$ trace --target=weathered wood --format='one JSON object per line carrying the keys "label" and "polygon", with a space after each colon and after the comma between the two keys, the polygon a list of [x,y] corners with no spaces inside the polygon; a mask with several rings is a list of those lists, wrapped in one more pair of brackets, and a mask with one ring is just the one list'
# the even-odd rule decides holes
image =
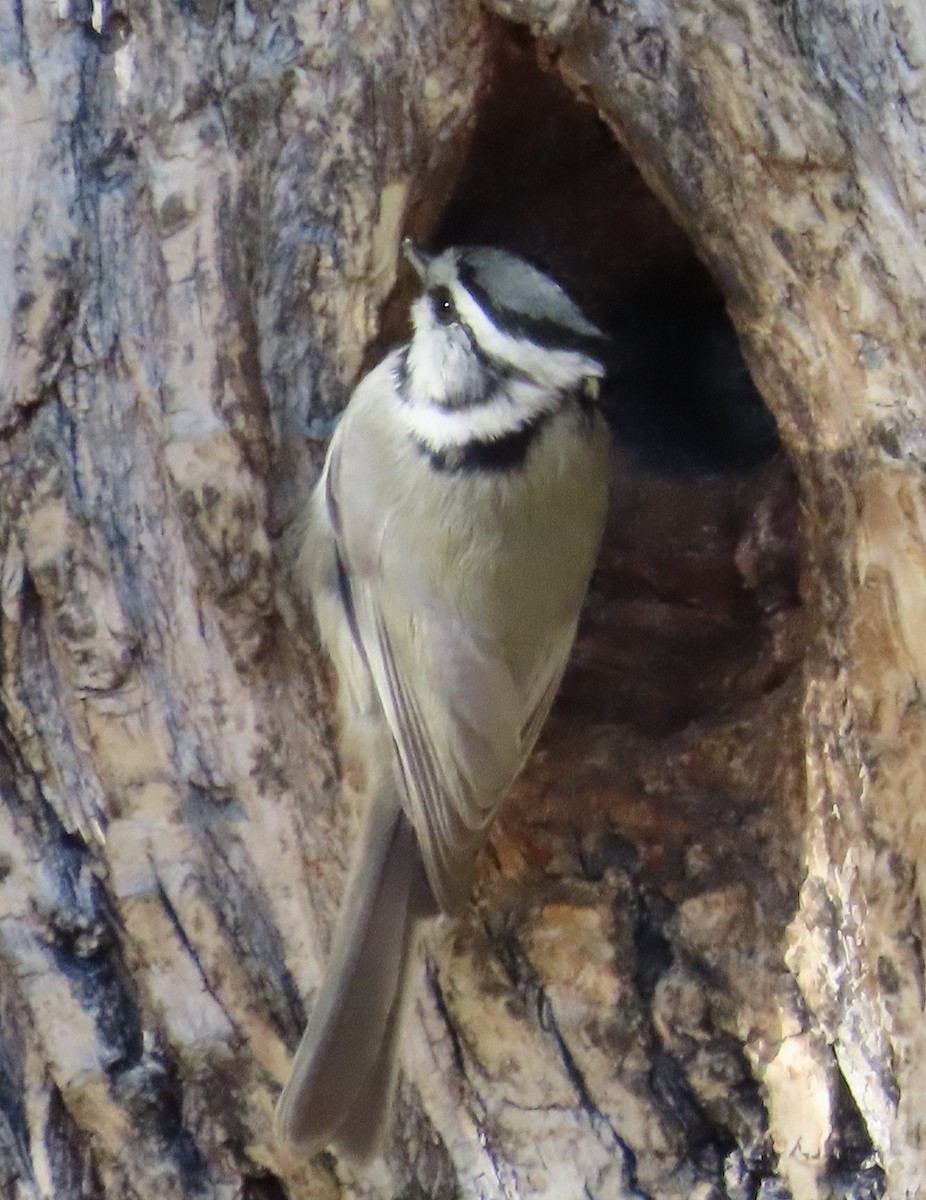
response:
{"label": "weathered wood", "polygon": [[398,237],[414,184],[453,167],[480,70],[476,11],[423,4],[395,11],[198,5],[65,6],[17,4],[2,25],[2,429],[4,766],[2,924],[4,1135],[0,1192],[16,1197],[274,1195],[280,1178],[292,1194],[336,1195],[330,1166],[285,1161],[270,1139],[270,1114],[319,971],[344,862],[324,697],[312,662],[276,616],[267,497],[286,432],[335,411],[354,378],[394,275]]}
{"label": "weathered wood", "polygon": [[[889,1195],[914,1197],[926,1186],[922,1115],[926,1093],[919,867],[922,857],[919,814],[923,761],[919,751],[920,609],[924,576],[922,433],[924,366],[921,328],[924,299],[922,140],[924,30],[918,13],[903,5],[718,6],[699,4],[655,8],[618,4],[576,15],[565,7],[513,3],[501,6],[511,16],[531,21],[563,51],[558,63],[575,85],[583,87],[631,150],[646,177],[675,212],[721,283],[753,373],[776,417],[803,487],[804,592],[816,630],[807,662],[803,719],[807,766],[806,809],[802,818],[804,881],[786,952],[812,1016],[793,1032],[829,1043],[888,1174]],[[790,1136],[810,1136],[804,1106]],[[791,1054],[783,1039],[777,1057]]]}
{"label": "weathered wood", "polygon": [[923,600],[926,550],[923,474],[923,25],[913,4],[606,3],[495,0],[495,11],[535,32],[548,66],[596,107],[719,281],[754,378],[774,413],[801,491],[801,607],[791,589],[795,484],[781,457],[720,481],[667,479],[617,456],[611,530],[564,703],[492,841],[473,912],[434,930],[405,1044],[399,1128],[386,1159],[361,1178],[326,1156],[304,1163],[272,1143],[271,1110],[319,976],[346,860],[350,819],[338,801],[325,673],[287,580],[287,522],[311,478],[318,445],[376,343],[403,232],[431,233],[453,190],[485,88],[498,27],[470,2],[98,4],[19,2],[0,18],[0,662],[0,1194],[13,1198],[370,1196],[747,1198],[918,1197],[926,1188],[923,965],[921,945]]}

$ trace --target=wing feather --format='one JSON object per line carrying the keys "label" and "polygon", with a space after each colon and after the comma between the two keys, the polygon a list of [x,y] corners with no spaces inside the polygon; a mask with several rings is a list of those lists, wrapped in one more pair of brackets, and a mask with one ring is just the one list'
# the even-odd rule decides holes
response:
{"label": "wing feather", "polygon": [[562,674],[571,641],[571,628],[560,637],[532,691],[538,693],[524,719],[526,704],[504,666],[484,651],[462,627],[451,628],[446,617],[428,620],[427,612],[390,617],[380,604],[373,583],[353,587],[359,636],[397,751],[411,821],[417,834],[429,880],[443,910],[454,911],[467,900],[472,885],[476,855],[484,842],[499,805],[529,753],[546,716]]}
{"label": "wing feather", "polygon": [[[329,456],[324,498],[337,555],[337,581],[350,630],[392,735],[406,811],[415,830],[430,884],[443,910],[454,911],[469,899],[476,860],[498,807],[527,758],[545,720],[563,673],[574,633],[574,622],[547,632],[547,648],[538,647],[535,671],[528,680],[515,681],[487,630],[474,629],[418,580],[410,580],[405,564],[383,558],[388,526],[369,489],[348,512],[339,504],[341,459],[352,414],[348,412],[334,439]],[[356,471],[357,455],[366,452],[365,442],[350,442]]]}

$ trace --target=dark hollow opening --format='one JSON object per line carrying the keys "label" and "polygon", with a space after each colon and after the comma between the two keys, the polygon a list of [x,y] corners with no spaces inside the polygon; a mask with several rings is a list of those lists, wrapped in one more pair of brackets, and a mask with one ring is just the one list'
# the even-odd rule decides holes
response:
{"label": "dark hollow opening", "polygon": [[[512,27],[498,24],[495,68],[453,196],[436,222],[434,195],[423,201],[415,230],[431,247],[482,242],[517,251],[557,278],[614,340],[604,401],[614,434],[608,524],[569,670],[546,731],[505,805],[482,862],[480,919],[503,955],[520,938],[529,963],[537,929],[559,927],[564,947],[598,904],[614,916],[613,968],[620,981],[617,1004],[607,999],[585,1029],[612,1050],[615,1076],[685,1139],[674,1152],[634,1146],[641,1179],[666,1169],[666,1186],[642,1184],[648,1195],[674,1194],[682,1178],[755,1195],[773,1171],[758,1073],[745,1069],[717,1109],[715,1079],[703,1090],[705,1061],[730,1062],[731,1027],[743,1028],[764,1006],[777,1013],[784,965],[779,956],[797,903],[804,790],[800,668],[805,652],[805,623],[799,599],[799,490],[772,417],[749,377],[721,294],[690,245],[591,106],[576,98],[541,58],[544,51]],[[675,1025],[681,978],[706,999]],[[632,1043],[650,1063],[645,1077],[634,1076]],[[577,979],[574,1012],[590,1003]],[[557,987],[567,992],[572,981],[552,968]]]}
{"label": "dark hollow opening", "polygon": [[494,71],[455,191],[429,241],[433,248],[466,243],[495,244],[522,254],[557,278],[613,340],[603,401],[615,436],[610,520],[581,633],[558,712],[584,721],[624,721],[647,733],[665,733],[769,691],[786,677],[802,656],[797,588],[797,489],[772,416],[748,375],[720,292],[679,229],[591,106],[578,100],[554,73],[541,67],[534,43],[518,29],[498,22]]}
{"label": "dark hollow opening", "polygon": [[747,373],[719,291],[690,245],[591,106],[579,102],[557,77],[541,69],[530,42],[505,26],[498,35],[493,85],[485,97],[464,171],[433,239],[436,246],[471,243],[501,244],[549,270],[612,337],[608,412],[619,443],[634,459],[659,472],[717,473],[747,469],[770,457],[779,446],[775,422]]}

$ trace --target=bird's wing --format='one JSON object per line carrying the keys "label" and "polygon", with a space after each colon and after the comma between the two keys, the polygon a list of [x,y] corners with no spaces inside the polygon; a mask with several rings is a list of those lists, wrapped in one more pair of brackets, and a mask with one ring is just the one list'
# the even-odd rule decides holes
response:
{"label": "bird's wing", "polygon": [[[360,655],[366,664],[395,743],[409,815],[417,835],[428,877],[441,908],[454,912],[469,898],[476,859],[498,807],[530,752],[549,709],[566,664],[574,629],[565,627],[554,634],[529,683],[520,689],[492,645],[422,590],[413,597],[393,594],[374,568],[368,544],[358,547],[365,530],[346,538],[336,509],[337,481],[333,476],[327,494],[337,546],[342,604]],[[334,457],[329,470],[338,469]]]}
{"label": "bird's wing", "polygon": [[400,612],[381,599],[374,584],[362,583],[356,590],[357,622],[372,677],[395,742],[402,773],[409,815],[415,828],[430,882],[442,908],[451,912],[465,902],[471,888],[475,861],[496,811],[525,757],[524,730],[532,720],[507,668],[473,638],[458,620],[430,611]]}

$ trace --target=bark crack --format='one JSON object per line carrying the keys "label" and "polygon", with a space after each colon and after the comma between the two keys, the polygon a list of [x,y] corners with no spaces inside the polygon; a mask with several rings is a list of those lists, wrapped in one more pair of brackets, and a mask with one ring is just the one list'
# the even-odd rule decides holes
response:
{"label": "bark crack", "polygon": [[[236,946],[242,958],[242,967],[267,1009],[267,1014],[284,1041],[295,1033],[298,1038],[307,1017],[296,984],[287,966],[279,931],[267,915],[266,897],[253,872],[234,867],[226,845],[215,829],[207,829],[203,833],[204,840],[210,847],[209,864],[220,864],[224,871],[221,878],[216,877],[213,884],[219,902],[212,904],[216,917],[232,944]],[[270,981],[278,981],[277,987],[271,990]],[[285,1008],[278,998],[282,992]]]}
{"label": "bark crack", "polygon": [[557,1021],[552,1002],[541,986],[539,994],[538,1016],[542,1027],[553,1039],[567,1075],[579,1099],[580,1106],[587,1115],[596,1138],[604,1144],[618,1148],[623,1158],[623,1186],[631,1191],[638,1200],[653,1200],[650,1196],[639,1188],[636,1176],[636,1159],[631,1147],[622,1139],[610,1119],[595,1103],[583,1073],[569,1047]]}
{"label": "bark crack", "polygon": [[201,980],[204,991],[213,999],[237,1037],[241,1039],[243,1035],[237,1023],[210,982],[204,965],[196,948],[189,937],[177,912],[158,874],[154,861],[149,854],[149,860],[158,896],[182,946],[193,964]]}
{"label": "bark crack", "polygon": [[14,20],[17,32],[19,58],[33,86],[37,82],[31,59],[31,52],[28,34],[25,23],[25,17],[23,0],[13,0],[13,10]]}
{"label": "bark crack", "polygon": [[428,956],[425,961],[426,983],[449,1038],[454,1065],[462,1078],[470,1083],[461,1038],[452,1017],[432,959]]}
{"label": "bark crack", "polygon": [[581,1110],[585,1113],[595,1138],[610,1150],[618,1150],[622,1157],[622,1184],[629,1192],[640,1200],[651,1200],[650,1196],[639,1188],[636,1175],[636,1160],[633,1150],[621,1137],[608,1116],[596,1104],[584,1075],[569,1046],[556,1018],[552,1002],[546,992],[523,946],[513,933],[493,930],[488,922],[483,922],[484,928],[489,941],[494,947],[513,987],[522,996],[528,1009],[533,1006],[540,1028],[553,1042],[567,1078],[575,1093]]}

